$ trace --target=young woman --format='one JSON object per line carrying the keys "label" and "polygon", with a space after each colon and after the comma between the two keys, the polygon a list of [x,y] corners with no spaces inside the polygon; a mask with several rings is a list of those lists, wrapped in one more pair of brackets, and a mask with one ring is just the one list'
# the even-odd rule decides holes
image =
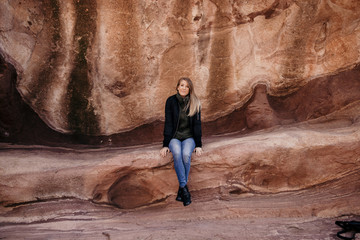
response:
{"label": "young woman", "polygon": [[193,150],[199,157],[202,153],[202,143],[201,139],[202,135],[201,128],[201,114],[200,110],[201,106],[198,98],[195,93],[192,81],[188,78],[183,77],[179,79],[176,87],[177,93],[167,99],[165,109],[165,119],[164,134],[163,147],[160,151],[161,156],[165,157],[169,151],[172,153],[174,161],[174,166],[177,176],[179,184],[179,188],[176,200],[178,201],[182,201],[184,206],[191,204],[191,196],[187,186],[190,169],[191,157]]}

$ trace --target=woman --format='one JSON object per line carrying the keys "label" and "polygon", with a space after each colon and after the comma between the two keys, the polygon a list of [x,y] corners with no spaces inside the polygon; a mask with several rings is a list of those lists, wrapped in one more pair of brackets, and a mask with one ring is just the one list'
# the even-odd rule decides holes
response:
{"label": "woman", "polygon": [[165,119],[164,134],[163,147],[160,151],[161,156],[165,157],[169,151],[172,153],[174,161],[174,166],[177,176],[179,184],[179,188],[176,200],[178,201],[182,201],[184,206],[191,204],[191,196],[187,186],[188,178],[190,170],[191,157],[193,150],[199,157],[202,153],[202,143],[201,138],[202,134],[201,129],[201,114],[200,110],[201,106],[198,98],[195,93],[192,81],[188,78],[183,77],[179,79],[176,87],[177,93],[167,99],[165,109]]}

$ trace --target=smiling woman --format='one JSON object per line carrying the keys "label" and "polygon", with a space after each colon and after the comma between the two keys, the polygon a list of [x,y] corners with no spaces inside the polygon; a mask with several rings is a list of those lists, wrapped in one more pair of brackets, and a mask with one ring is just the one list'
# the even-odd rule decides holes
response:
{"label": "smiling woman", "polygon": [[170,150],[173,156],[175,169],[179,183],[179,188],[176,200],[178,201],[182,201],[184,206],[191,204],[191,197],[187,186],[188,178],[190,170],[191,156],[194,150],[199,157],[202,153],[201,126],[200,109],[201,105],[199,100],[195,93],[192,81],[188,78],[179,78],[176,89],[178,93],[169,97],[166,102],[165,113],[165,121],[163,147],[160,152],[161,156],[165,157]]}
{"label": "smiling woman", "polygon": [[180,82],[180,83],[177,88],[177,90],[182,97],[186,97],[189,93],[189,83],[188,85],[187,81],[183,80],[181,81]]}

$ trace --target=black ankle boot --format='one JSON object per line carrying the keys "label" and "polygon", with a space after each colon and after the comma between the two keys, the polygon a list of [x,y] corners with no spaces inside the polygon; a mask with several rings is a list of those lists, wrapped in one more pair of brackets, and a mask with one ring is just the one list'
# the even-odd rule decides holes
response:
{"label": "black ankle boot", "polygon": [[183,189],[182,187],[182,192],[181,196],[183,203],[184,206],[189,206],[187,205],[191,204],[191,196],[187,186],[186,185]]}
{"label": "black ankle boot", "polygon": [[176,199],[176,201],[178,201],[182,202],[182,196],[181,198],[182,193],[182,189],[183,188],[179,187]]}

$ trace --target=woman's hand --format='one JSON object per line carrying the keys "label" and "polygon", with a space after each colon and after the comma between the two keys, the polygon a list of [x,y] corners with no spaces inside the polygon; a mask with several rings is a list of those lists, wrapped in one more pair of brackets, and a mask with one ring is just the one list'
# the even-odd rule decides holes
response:
{"label": "woman's hand", "polygon": [[195,150],[196,156],[201,156],[203,152],[203,151],[201,147],[196,147]]}
{"label": "woman's hand", "polygon": [[166,156],[168,152],[170,152],[169,148],[168,147],[164,147],[160,150],[160,154],[163,158],[164,157]]}

